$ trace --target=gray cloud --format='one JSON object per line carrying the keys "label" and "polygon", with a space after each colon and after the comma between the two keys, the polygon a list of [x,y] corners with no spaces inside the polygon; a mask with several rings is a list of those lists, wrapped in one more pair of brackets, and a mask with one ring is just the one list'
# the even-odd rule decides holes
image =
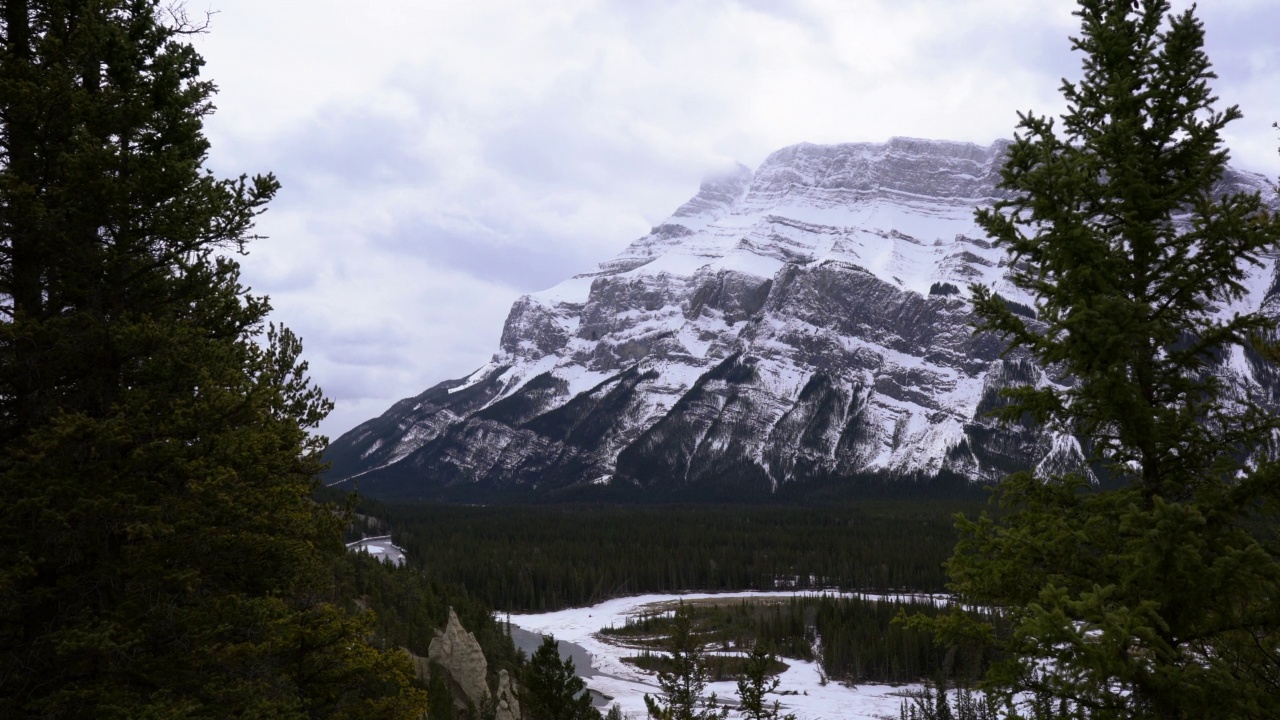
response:
{"label": "gray cloud", "polygon": [[592,253],[587,248],[567,249],[556,246],[556,238],[521,231],[509,217],[487,217],[488,227],[476,227],[471,232],[427,224],[410,223],[396,228],[394,236],[373,239],[382,249],[397,249],[417,255],[433,265],[454,269],[476,278],[523,292],[542,290],[567,278],[569,274],[587,269],[603,257],[601,252]]}
{"label": "gray cloud", "polygon": [[[212,167],[222,175],[274,170],[285,186],[259,227],[267,236],[244,261],[245,281],[272,297],[276,317],[303,336],[314,377],[338,404],[323,430],[335,435],[444,379],[463,376],[489,359],[512,301],[607,259],[692,196],[705,172],[737,160],[755,166],[771,151],[798,142],[880,141],[898,134],[986,142],[1011,135],[1018,109],[1058,114],[1060,78],[1078,76],[1080,58],[1069,52],[1068,35],[1076,32],[1071,0],[769,0],[522,2],[504,0],[434,3],[392,0],[366,5],[269,3],[219,0],[212,33],[196,40],[222,93],[208,126]],[[1265,0],[1217,0],[1200,6],[1224,104],[1239,103],[1247,116],[1226,133],[1235,158],[1246,168],[1280,175],[1273,120],[1280,119],[1280,54],[1270,36],[1280,23],[1280,8]]]}

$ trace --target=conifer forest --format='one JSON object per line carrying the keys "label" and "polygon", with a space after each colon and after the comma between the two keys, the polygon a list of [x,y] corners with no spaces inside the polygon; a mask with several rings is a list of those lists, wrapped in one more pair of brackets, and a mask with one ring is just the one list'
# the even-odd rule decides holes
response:
{"label": "conifer forest", "polygon": [[[315,333],[364,372],[332,400],[312,377],[341,364],[309,354],[290,322],[304,259],[280,251],[250,272],[268,209],[303,205],[271,171],[222,170],[264,149],[215,154],[213,142],[235,134],[211,123],[220,96],[199,48],[218,31],[218,11],[170,0],[0,0],[0,718],[225,718],[461,720],[810,720],[833,716],[804,698],[829,685],[894,702],[859,716],[909,720],[1273,720],[1280,716],[1280,210],[1274,179],[1237,171],[1227,145],[1244,112],[1219,94],[1199,8],[1166,0],[1069,0],[1072,74],[1050,89],[1061,113],[1012,109],[981,206],[950,186],[930,200],[902,188],[946,173],[915,159],[898,176],[860,183],[778,165],[797,155],[837,156],[808,142],[771,155],[759,173],[737,164],[617,258],[567,282],[593,298],[641,298],[609,318],[566,295],[520,296],[502,330],[502,354],[473,374],[403,401],[330,444],[321,431],[336,402],[381,397],[368,388],[395,375],[363,338],[399,332],[406,310]],[[438,262],[460,273],[489,240],[506,249],[485,280],[546,271],[510,242],[542,243],[544,218],[560,213],[595,232],[647,223],[541,200],[510,208],[501,232],[479,227],[466,208],[441,213],[457,230]],[[759,209],[814,188],[858,202],[896,192],[914,234],[825,225],[835,201],[813,205],[803,221]],[[504,146],[527,185],[554,184],[573,167],[545,146],[604,142],[570,131]],[[520,621],[570,611],[597,624],[571,644],[521,630]],[[589,183],[623,183],[627,163],[689,166],[646,148],[610,153]],[[509,182],[460,162],[429,171],[462,184],[481,176],[496,198]],[[435,130],[470,106],[458,98],[433,98],[432,114],[402,113]],[[885,270],[902,252],[934,252],[921,282]],[[418,189],[394,188],[398,158],[359,180],[419,204]],[[683,103],[717,118],[714,99],[689,100],[673,81],[674,100],[644,101],[654,118]],[[732,251],[756,258],[707,271],[711,239],[732,237]],[[657,63],[646,51],[598,50],[591,65]],[[983,238],[926,236],[949,211]],[[607,625],[591,613],[640,595],[653,601]],[[989,149],[942,142],[962,169]],[[727,13],[748,28],[769,11],[734,2]],[[321,165],[362,154],[287,147]],[[628,321],[644,332],[607,348],[602,337]],[[694,359],[708,366],[678,382],[662,372]],[[368,551],[371,537],[402,550],[403,564]],[[562,360],[594,368],[564,380],[547,369]],[[825,321],[843,315],[861,335],[835,337]],[[734,226],[753,202],[769,229]],[[529,93],[552,80],[509,67]],[[809,235],[846,260],[805,255]],[[558,102],[599,88],[570,83],[553,91]],[[819,310],[779,320],[797,296]],[[759,105],[785,118],[790,101],[767,96]],[[325,104],[327,133],[350,119]],[[397,70],[404,93],[426,71]],[[600,136],[648,138],[649,125]],[[897,324],[872,338],[876,312]],[[592,665],[586,645],[618,655]],[[540,372],[516,383],[517,359]],[[868,236],[890,250],[850,249]],[[662,152],[689,155],[684,136]],[[318,207],[310,230],[333,223]],[[277,296],[255,287],[283,277]],[[699,147],[698,163],[726,151]]]}

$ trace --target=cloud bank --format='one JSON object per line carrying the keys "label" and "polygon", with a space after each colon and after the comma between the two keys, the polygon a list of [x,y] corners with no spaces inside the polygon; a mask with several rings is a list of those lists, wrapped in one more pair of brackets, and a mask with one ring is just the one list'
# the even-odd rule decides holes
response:
{"label": "cloud bank", "polygon": [[[313,376],[337,404],[322,430],[333,437],[438,382],[468,374],[493,354],[509,306],[521,294],[542,289],[613,255],[694,194],[702,177],[739,161],[753,167],[778,148],[800,142],[882,141],[894,135],[989,142],[1011,135],[1018,110],[1061,113],[1060,79],[1078,77],[1079,58],[1070,52],[1074,3],[1063,0],[762,0],[467,2],[384,0],[371,3],[214,1],[211,31],[195,41],[219,90],[218,111],[207,123],[213,170],[223,176],[272,171],[284,188],[258,226],[265,236],[243,261],[247,283],[273,300],[275,318],[302,335]],[[1280,173],[1272,121],[1280,118],[1280,54],[1269,32],[1280,25],[1280,10],[1264,0],[1217,0],[1201,10],[1223,104],[1240,104],[1246,115],[1226,136],[1236,164],[1274,176]]]}

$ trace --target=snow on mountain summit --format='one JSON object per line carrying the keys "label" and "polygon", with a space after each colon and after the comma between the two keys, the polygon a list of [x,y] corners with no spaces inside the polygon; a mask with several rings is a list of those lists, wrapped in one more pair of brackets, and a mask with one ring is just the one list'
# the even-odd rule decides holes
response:
{"label": "snow on mountain summit", "polygon": [[[696,195],[644,236],[593,269],[514,303],[493,361],[464,380],[447,382],[401,403],[336,440],[328,453],[337,479],[359,475],[363,492],[387,496],[465,496],[495,492],[548,492],[595,484],[708,494],[772,493],[790,486],[850,483],[855,479],[951,475],[984,481],[1016,467],[1067,466],[1080,458],[1077,443],[1032,429],[996,427],[982,416],[1009,384],[1052,382],[1023,358],[1001,358],[1002,344],[991,336],[973,337],[966,299],[970,282],[990,284],[1009,300],[1029,306],[1031,300],[1006,282],[1004,256],[973,222],[973,207],[993,203],[1007,140],[990,145],[898,138],[882,144],[796,145],[774,152],[753,172],[742,166],[704,181]],[[1265,189],[1260,177],[1234,172],[1232,184]],[[1276,290],[1270,263],[1257,284]]]}

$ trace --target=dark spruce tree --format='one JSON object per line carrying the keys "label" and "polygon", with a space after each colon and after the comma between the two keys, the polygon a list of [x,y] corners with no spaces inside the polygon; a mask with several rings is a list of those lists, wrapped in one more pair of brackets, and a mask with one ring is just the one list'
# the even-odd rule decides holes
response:
{"label": "dark spruce tree", "polygon": [[980,331],[1000,333],[1063,379],[1061,385],[1013,389],[1001,416],[1015,423],[1024,413],[1082,440],[1110,490],[1090,490],[1081,474],[1044,478],[1018,473],[1000,483],[1003,519],[961,523],[963,536],[948,568],[964,601],[1005,609],[1008,633],[956,616],[945,629],[955,638],[997,638],[1009,655],[989,676],[995,691],[1037,700],[1010,715],[1111,718],[1280,718],[1280,561],[1275,533],[1280,484],[1275,442],[1280,419],[1260,408],[1245,388],[1225,388],[1214,368],[1233,352],[1274,363],[1274,323],[1259,314],[1226,312],[1245,294],[1245,270],[1276,247],[1280,226],[1257,195],[1221,194],[1215,188],[1228,160],[1219,133],[1240,114],[1236,107],[1215,111],[1202,26],[1190,11],[1172,15],[1165,0],[1080,0],[1081,36],[1072,43],[1084,56],[1082,80],[1062,85],[1068,108],[1059,131],[1050,119],[1024,114],[1001,179],[1012,198],[976,215],[979,222],[1010,254],[1012,282],[1034,296],[1037,323],[1016,313],[987,287],[972,287]]}
{"label": "dark spruce tree", "polygon": [[371,645],[368,619],[348,615],[334,603],[333,565],[342,552],[340,516],[311,500],[321,440],[309,434],[329,405],[307,379],[296,336],[266,325],[267,302],[242,288],[232,254],[251,240],[253,221],[278,186],[271,176],[218,181],[202,168],[208,147],[201,130],[214,87],[197,76],[202,61],[184,38],[191,29],[179,9],[158,0],[2,0],[0,9],[0,716],[17,718],[418,717],[425,709],[425,695],[412,687],[407,656]]}
{"label": "dark spruce tree", "polygon": [[524,707],[530,717],[539,720],[600,720],[600,714],[593,706],[583,680],[577,676],[572,658],[560,659],[557,642],[553,636],[546,636],[525,667],[522,679],[525,693]]}
{"label": "dark spruce tree", "polygon": [[656,697],[645,694],[644,699],[649,717],[655,720],[726,720],[730,709],[719,705],[714,691],[708,698],[702,698],[702,694],[710,680],[710,672],[707,666],[702,646],[694,631],[691,611],[682,604],[675,613],[671,628],[672,632],[668,642],[670,669],[658,673],[657,682],[663,694]]}
{"label": "dark spruce tree", "polygon": [[758,640],[744,660],[741,677],[736,681],[742,718],[746,720],[797,720],[793,713],[782,714],[780,701],[767,702],[766,695],[775,692],[780,684],[780,680],[770,675],[776,660],[775,655],[767,650]]}

